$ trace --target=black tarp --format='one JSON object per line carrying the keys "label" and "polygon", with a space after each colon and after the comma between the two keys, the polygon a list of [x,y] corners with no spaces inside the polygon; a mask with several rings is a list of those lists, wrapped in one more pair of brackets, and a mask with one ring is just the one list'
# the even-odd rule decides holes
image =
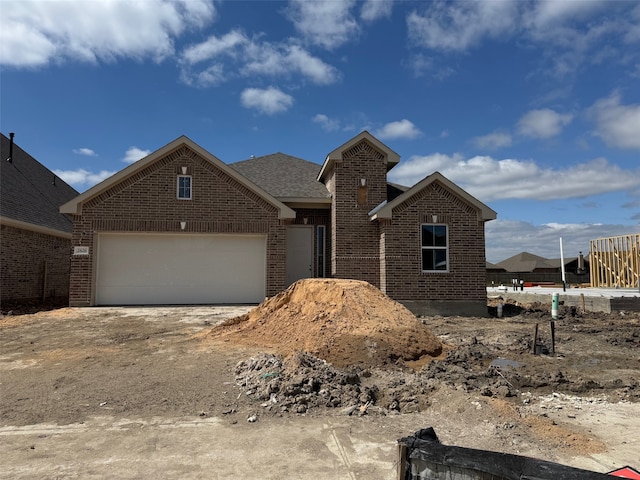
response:
{"label": "black tarp", "polygon": [[416,432],[413,436],[402,438],[397,441],[403,447],[400,461],[404,463],[398,480],[557,480],[611,480],[611,476],[604,474],[570,467],[555,463],[522,456],[483,450],[444,445],[440,443],[433,428],[427,428]]}

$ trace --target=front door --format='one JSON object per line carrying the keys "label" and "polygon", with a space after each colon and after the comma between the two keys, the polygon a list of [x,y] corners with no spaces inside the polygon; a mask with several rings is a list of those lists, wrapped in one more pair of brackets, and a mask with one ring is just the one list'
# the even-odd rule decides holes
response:
{"label": "front door", "polygon": [[286,255],[286,285],[288,286],[300,279],[313,277],[313,226],[291,226],[287,228],[286,241],[287,248]]}

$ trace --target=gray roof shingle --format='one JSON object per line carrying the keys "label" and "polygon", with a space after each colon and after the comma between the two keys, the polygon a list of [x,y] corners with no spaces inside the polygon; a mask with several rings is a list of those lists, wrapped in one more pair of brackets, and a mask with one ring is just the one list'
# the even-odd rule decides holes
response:
{"label": "gray roof shingle", "polygon": [[526,252],[522,252],[509,258],[497,263],[496,266],[503,268],[508,272],[531,272],[538,269],[554,269],[556,267],[550,263],[548,259]]}
{"label": "gray roof shingle", "polygon": [[278,152],[273,154],[258,157],[229,164],[229,166],[273,196],[279,199],[294,198],[329,198],[330,194],[325,185],[316,180],[316,179],[322,165]]}
{"label": "gray roof shingle", "polygon": [[0,215],[16,220],[69,233],[72,231],[72,221],[59,212],[59,207],[76,196],[78,192],[23,150],[14,141],[12,162],[7,161],[10,150],[10,139],[1,133],[0,164]]}

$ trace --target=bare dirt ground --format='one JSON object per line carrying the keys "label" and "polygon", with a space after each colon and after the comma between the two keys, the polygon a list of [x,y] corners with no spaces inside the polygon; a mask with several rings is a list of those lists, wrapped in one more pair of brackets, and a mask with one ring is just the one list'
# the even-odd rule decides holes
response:
{"label": "bare dirt ground", "polygon": [[[547,306],[505,304],[503,318],[436,317],[418,319],[404,338],[397,329],[406,328],[403,310],[368,291],[329,292],[327,286],[290,293],[255,312],[220,326],[224,320],[248,313],[249,307],[71,308],[0,317],[0,478],[369,478],[395,478],[396,439],[432,425],[444,443],[522,454],[603,472],[625,465],[640,466],[640,316],[636,313],[599,314],[563,309],[555,323],[555,354],[532,355],[534,326],[538,323],[540,350],[551,349],[550,316]],[[408,336],[430,345],[406,354]]]}

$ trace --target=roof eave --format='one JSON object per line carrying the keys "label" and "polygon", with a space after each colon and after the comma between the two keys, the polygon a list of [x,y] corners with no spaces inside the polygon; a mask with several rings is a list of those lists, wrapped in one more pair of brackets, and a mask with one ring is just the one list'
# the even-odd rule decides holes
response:
{"label": "roof eave", "polygon": [[278,218],[281,219],[295,219],[296,217],[296,213],[294,210],[287,206],[283,204],[281,208],[279,209],[279,213]]}
{"label": "roof eave", "polygon": [[331,207],[332,202],[331,198],[324,197],[320,198],[304,197],[275,197],[280,201],[286,205],[291,208],[306,208],[327,209]]}
{"label": "roof eave", "polygon": [[0,216],[0,224],[7,226],[49,235],[69,239],[71,239],[72,235],[70,232],[68,232],[52,228],[34,224],[18,220],[13,219],[9,217],[4,216]]}

